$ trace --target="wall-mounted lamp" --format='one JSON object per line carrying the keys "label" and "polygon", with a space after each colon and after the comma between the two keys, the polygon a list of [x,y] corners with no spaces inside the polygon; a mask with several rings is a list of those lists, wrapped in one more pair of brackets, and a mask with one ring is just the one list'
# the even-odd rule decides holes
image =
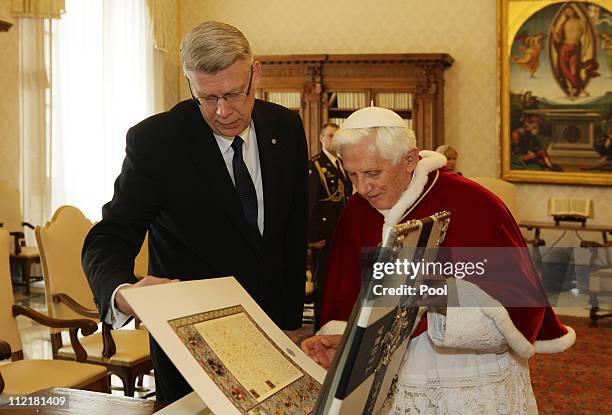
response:
{"label": "wall-mounted lamp", "polygon": [[9,29],[12,25],[12,23],[7,22],[0,20],[0,32],[4,32],[9,30]]}

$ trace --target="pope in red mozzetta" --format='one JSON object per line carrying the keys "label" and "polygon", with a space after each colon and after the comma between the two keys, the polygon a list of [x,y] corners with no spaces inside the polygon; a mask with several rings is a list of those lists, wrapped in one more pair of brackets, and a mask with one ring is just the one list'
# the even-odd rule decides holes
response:
{"label": "pope in red mozzetta", "polygon": [[[575,343],[575,331],[560,323],[546,301],[533,294],[542,292],[540,279],[529,258],[519,229],[505,205],[494,195],[476,183],[445,170],[446,159],[438,153],[418,150],[413,132],[395,112],[383,108],[369,107],[357,111],[348,118],[334,137],[334,145],[357,192],[348,202],[338,223],[332,243],[322,303],[322,327],[318,334],[302,342],[303,350],[324,367],[328,366],[361,288],[361,249],[380,245],[384,232],[390,227],[408,220],[422,218],[444,210],[451,212],[451,220],[442,247],[503,248],[504,261],[491,261],[489,273],[497,278],[454,279],[459,299],[468,297],[470,306],[421,308],[393,393],[384,407],[384,413],[394,414],[425,413],[450,414],[537,414],[537,407],[531,385],[527,360],[537,352],[550,353],[563,351]],[[517,297],[517,306],[507,306]]]}

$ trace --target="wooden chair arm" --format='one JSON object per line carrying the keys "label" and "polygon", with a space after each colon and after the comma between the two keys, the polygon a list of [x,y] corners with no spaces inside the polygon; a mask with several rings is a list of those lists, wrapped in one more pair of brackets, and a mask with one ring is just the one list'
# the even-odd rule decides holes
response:
{"label": "wooden chair arm", "polygon": [[64,293],[52,294],[52,301],[55,303],[62,303],[64,304],[73,311],[86,317],[94,319],[99,319],[99,313],[94,309],[88,309],[83,306],[67,294]]}
{"label": "wooden chair arm", "polygon": [[35,226],[27,222],[22,222],[22,226],[23,226],[27,227],[33,230],[35,229]]}
{"label": "wooden chair arm", "polygon": [[[64,293],[52,294],[52,302],[60,302],[64,304],[72,310],[86,317],[97,319],[100,319],[99,313],[95,310],[85,308],[70,296]],[[112,330],[112,326],[103,322],[102,329],[103,347],[102,356],[107,359],[112,357],[116,352],[116,346],[111,332]]]}
{"label": "wooden chair arm", "polygon": [[78,339],[78,330],[81,329],[81,333],[85,336],[91,335],[97,331],[97,325],[94,321],[86,319],[56,319],[35,311],[26,307],[18,305],[12,305],[12,312],[13,316],[23,315],[45,326],[55,328],[68,328],[69,330],[71,344],[76,356],[76,361],[81,362],[85,362],[87,358],[87,353],[81,344]]}
{"label": "wooden chair arm", "polygon": [[104,322],[103,321],[102,325],[103,349],[102,354],[103,357],[108,359],[112,357],[116,352],[116,346],[113,338],[111,333],[112,329],[111,325]]}
{"label": "wooden chair arm", "polygon": [[0,360],[3,360],[10,359],[12,355],[11,347],[9,343],[5,341],[1,340],[0,341]]}

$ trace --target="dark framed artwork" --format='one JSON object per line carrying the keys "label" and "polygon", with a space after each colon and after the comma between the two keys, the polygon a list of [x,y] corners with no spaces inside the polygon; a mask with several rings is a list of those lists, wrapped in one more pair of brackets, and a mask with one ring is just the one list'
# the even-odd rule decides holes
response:
{"label": "dark framed artwork", "polygon": [[498,0],[498,39],[500,63],[500,120],[502,177],[508,181],[592,185],[612,185],[612,0],[562,1]]}

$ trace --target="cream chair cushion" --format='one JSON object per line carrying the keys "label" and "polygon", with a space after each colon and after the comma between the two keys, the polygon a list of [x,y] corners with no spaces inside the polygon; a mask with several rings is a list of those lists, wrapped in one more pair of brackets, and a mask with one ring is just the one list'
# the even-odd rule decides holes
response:
{"label": "cream chair cushion", "polygon": [[27,394],[43,389],[51,387],[60,387],[78,389],[82,388],[106,377],[107,372],[105,367],[98,365],[59,360],[20,360],[3,365],[0,365],[0,372],[5,382],[5,386],[2,395]]}
{"label": "cream chair cushion", "polygon": [[21,247],[21,252],[15,256],[19,258],[38,258],[40,255],[38,247],[31,247],[25,246],[27,247]]}
{"label": "cream chair cushion", "polygon": [[[149,341],[149,333],[145,330],[113,330],[112,335],[115,342],[117,352],[109,360],[102,358],[103,342],[101,332],[79,339],[87,353],[88,357],[88,361],[93,362],[97,361],[104,362],[108,362],[115,365],[130,366],[149,359],[150,358]],[[58,357],[74,359],[74,352],[71,345],[66,345],[58,350]]]}

